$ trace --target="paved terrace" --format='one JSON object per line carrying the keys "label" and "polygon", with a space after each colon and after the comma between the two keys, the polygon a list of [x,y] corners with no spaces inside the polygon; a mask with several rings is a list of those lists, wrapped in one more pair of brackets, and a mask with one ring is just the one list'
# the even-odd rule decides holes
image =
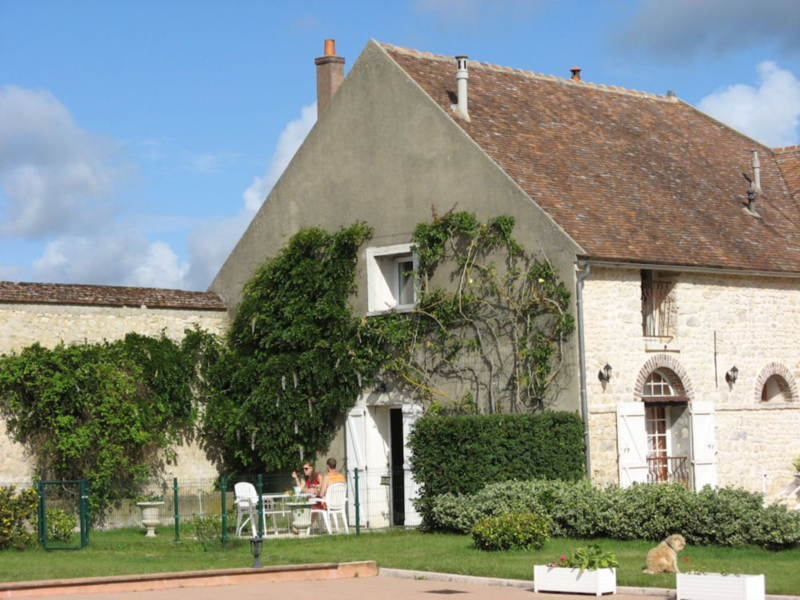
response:
{"label": "paved terrace", "polygon": [[[464,599],[499,600],[577,600],[591,597],[586,595],[534,593],[531,582],[387,569],[378,570],[375,562],[337,564],[327,563],[257,569],[234,569],[131,576],[33,582],[0,583],[0,598],[66,595],[73,599],[100,600],[218,600],[222,597],[234,597],[240,600],[271,598],[323,598],[327,600],[414,600],[430,600],[443,596],[457,596]],[[619,588],[618,594],[606,597],[622,600],[675,599],[675,590],[651,588]],[[800,597],[766,595],[767,600],[800,600]]]}

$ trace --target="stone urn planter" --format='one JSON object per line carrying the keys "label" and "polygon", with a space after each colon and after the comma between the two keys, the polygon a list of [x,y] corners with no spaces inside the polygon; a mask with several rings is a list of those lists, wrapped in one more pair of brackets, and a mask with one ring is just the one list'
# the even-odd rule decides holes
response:
{"label": "stone urn planter", "polygon": [[143,502],[137,502],[137,506],[140,508],[142,516],[142,525],[147,528],[146,537],[156,537],[155,529],[160,523],[160,508],[166,504],[162,501],[145,501]]}
{"label": "stone urn planter", "polygon": [[609,593],[614,595],[617,589],[616,582],[616,568],[586,569],[559,567],[544,565],[535,565],[534,570],[534,589],[535,593],[544,592],[559,592],[585,594],[590,594],[598,596]]}
{"label": "stone urn planter", "polygon": [[765,600],[765,578],[763,574],[755,575],[746,575],[711,573],[678,573],[676,578],[677,600]]}

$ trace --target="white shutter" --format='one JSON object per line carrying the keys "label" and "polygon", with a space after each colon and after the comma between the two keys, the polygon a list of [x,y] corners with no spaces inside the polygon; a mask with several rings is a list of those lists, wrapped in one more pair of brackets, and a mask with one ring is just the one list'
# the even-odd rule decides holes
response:
{"label": "white shutter", "polygon": [[691,412],[692,458],[695,491],[700,491],[706,484],[716,488],[716,456],[717,452],[715,438],[714,409],[713,401],[693,401],[689,404]]}
{"label": "white shutter", "polygon": [[[358,496],[360,507],[360,517],[362,526],[369,522],[369,516],[365,515],[364,505],[368,504],[368,484],[366,469],[366,408],[352,408],[347,412],[345,426],[346,430],[345,437],[345,446],[347,470],[347,495],[348,519],[351,526],[355,526],[356,519],[355,500]],[[358,495],[355,489],[354,469],[358,469],[359,475]]]}
{"label": "white shutter", "polygon": [[621,487],[628,487],[634,483],[646,483],[648,471],[647,462],[647,438],[645,422],[645,406],[643,402],[622,402],[617,405],[617,429],[619,477]]}
{"label": "white shutter", "polygon": [[366,465],[365,441],[365,415],[366,409],[362,408],[353,408],[348,411],[346,421],[346,458],[348,471],[358,468],[362,472]]}
{"label": "white shutter", "polygon": [[405,495],[404,508],[405,520],[404,522],[406,526],[416,526],[421,524],[421,518],[414,507],[413,502],[418,496],[417,484],[412,474],[410,461],[411,455],[411,451],[408,445],[409,436],[413,429],[416,422],[422,415],[422,407],[418,405],[403,405],[402,410],[403,438],[404,442],[404,483]]}

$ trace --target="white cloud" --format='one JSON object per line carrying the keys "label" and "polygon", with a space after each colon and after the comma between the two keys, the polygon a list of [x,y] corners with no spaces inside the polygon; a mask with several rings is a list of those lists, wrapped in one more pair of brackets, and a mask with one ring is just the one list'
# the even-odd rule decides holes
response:
{"label": "white cloud", "polygon": [[720,55],[750,47],[773,44],[787,53],[795,53],[800,47],[800,1],[790,0],[643,0],[638,11],[630,20],[622,31],[615,29],[609,34],[615,44],[627,51],[643,49],[665,60],[677,61],[708,52]]}
{"label": "white cloud", "polygon": [[732,85],[716,91],[699,102],[698,108],[763,143],[773,147],[781,147],[798,143],[798,125],[800,121],[800,82],[790,71],[782,69],[773,62],[767,61],[758,64],[758,86],[742,84]]}
{"label": "white cloud", "polygon": [[152,242],[136,231],[119,227],[94,236],[63,236],[47,244],[41,257],[33,263],[32,270],[35,280],[57,283],[79,283],[171,288],[185,288],[189,265],[179,259],[170,247],[162,241]]}
{"label": "white cloud", "polygon": [[252,219],[254,212],[243,208],[238,214],[232,217],[204,223],[191,231],[188,238],[188,247],[191,258],[191,267],[187,275],[187,285],[189,289],[207,289],[210,284],[244,232]]}
{"label": "white cloud", "polygon": [[65,107],[47,91],[8,86],[0,89],[0,200],[4,217],[0,229],[0,236],[44,237],[51,234],[68,231],[75,233],[93,230],[114,211],[109,198],[116,185],[129,168],[120,166],[115,160],[116,145],[78,127]]}
{"label": "white cloud", "polygon": [[200,174],[208,174],[217,172],[221,167],[235,163],[241,156],[240,154],[227,151],[222,151],[214,153],[193,154],[189,153],[182,159],[182,165],[184,169]]}
{"label": "white cloud", "polygon": [[243,197],[246,209],[253,212],[257,211],[297,151],[316,121],[317,115],[317,105],[314,103],[302,108],[300,118],[292,121],[285,127],[280,136],[274,153],[266,172],[262,177],[255,177],[250,187],[244,192]]}
{"label": "white cloud", "polygon": [[206,289],[233,249],[254,216],[298,150],[316,121],[317,109],[315,103],[301,109],[300,117],[289,122],[280,134],[275,150],[264,175],[255,177],[252,184],[243,194],[243,207],[235,216],[204,223],[192,230],[189,235],[188,244],[191,261],[191,266],[187,275],[187,285],[192,289]]}

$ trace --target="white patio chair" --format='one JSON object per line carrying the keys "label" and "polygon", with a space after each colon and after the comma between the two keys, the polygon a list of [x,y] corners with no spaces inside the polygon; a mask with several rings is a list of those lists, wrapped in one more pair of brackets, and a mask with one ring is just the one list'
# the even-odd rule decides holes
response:
{"label": "white patio chair", "polygon": [[251,524],[252,537],[256,537],[256,524],[258,504],[258,495],[254,485],[246,482],[235,483],[234,489],[235,493],[235,503],[237,507],[237,516],[236,533],[237,537],[241,537],[241,532],[248,522]]}
{"label": "white patio chair", "polygon": [[333,520],[338,534],[339,526],[336,518],[337,514],[341,519],[345,532],[349,535],[349,529],[345,510],[346,502],[346,483],[334,483],[329,486],[323,501],[326,508],[312,508],[311,514],[317,513],[321,514],[328,534],[332,534],[331,529],[330,521]]}

